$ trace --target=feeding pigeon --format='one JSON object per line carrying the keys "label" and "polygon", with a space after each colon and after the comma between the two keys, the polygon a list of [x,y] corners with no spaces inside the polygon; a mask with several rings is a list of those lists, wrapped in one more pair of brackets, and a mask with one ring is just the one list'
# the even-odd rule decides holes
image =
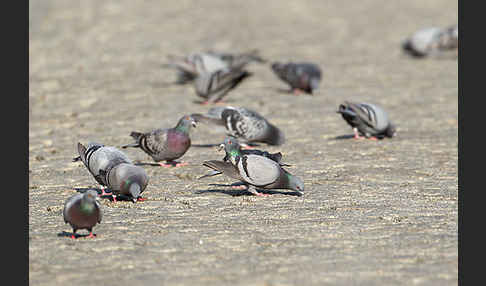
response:
{"label": "feeding pigeon", "polygon": [[304,62],[300,63],[292,63],[294,62],[284,63],[276,62],[271,65],[272,71],[282,80],[288,84],[291,88],[293,92],[297,95],[301,92],[312,94],[318,89],[321,79],[321,69],[316,64]]}
{"label": "feeding pigeon", "polygon": [[235,88],[245,79],[252,75],[249,71],[243,70],[241,66],[231,67],[218,70],[214,72],[201,72],[196,78],[194,84],[195,90],[197,95],[205,99],[204,104],[217,102],[222,100],[222,98],[228,94],[228,92]]}
{"label": "feeding pigeon", "polygon": [[340,113],[345,121],[353,128],[354,134],[356,139],[361,139],[360,134],[363,135],[367,138],[374,139],[381,139],[385,137],[393,137],[396,133],[395,125],[391,123],[386,112],[380,107],[374,104],[364,103],[355,103],[346,101],[339,106],[337,113]]}
{"label": "feeding pigeon", "polygon": [[144,191],[148,183],[148,176],[143,168],[134,165],[126,155],[115,147],[107,146],[97,143],[92,142],[85,146],[78,142],[78,150],[79,156],[73,159],[73,161],[82,161],[94,178],[102,187],[102,195],[108,195],[105,191],[105,187],[109,188],[114,202],[117,195],[123,195],[129,197],[134,203],[138,200],[143,200],[143,198],[139,198],[140,194]]}
{"label": "feeding pigeon", "polygon": [[[281,162],[282,157],[282,153],[278,152],[279,153],[270,153],[266,151],[257,150],[257,149],[246,150],[242,149],[237,139],[228,137],[229,138],[225,138],[224,142],[219,146],[218,150],[225,150],[225,156],[223,159],[224,162],[228,161],[232,157],[240,155],[240,154],[245,155],[250,155],[250,154],[263,156],[268,158],[276,162],[281,166],[291,166]],[[200,179],[221,174],[220,172],[216,171],[212,171],[212,172],[199,178]]]}
{"label": "feeding pigeon", "polygon": [[136,132],[135,131],[130,134],[136,141],[135,143],[122,146],[122,148],[132,147],[141,148],[146,153],[152,157],[155,162],[166,161],[166,163],[160,163],[158,164],[164,167],[174,167],[186,165],[188,163],[181,163],[174,161],[184,155],[191,145],[191,140],[189,134],[192,127],[196,127],[196,121],[190,116],[185,115],[180,119],[175,127],[163,129],[161,128],[146,133]]}
{"label": "feeding pigeon", "polygon": [[72,239],[76,238],[76,231],[80,229],[86,229],[90,232],[88,237],[93,238],[94,236],[92,230],[97,223],[101,223],[102,217],[102,210],[100,205],[97,200],[98,195],[96,191],[91,189],[83,193],[79,193],[68,198],[65,203],[63,211],[64,222],[70,224],[73,230]]}
{"label": "feeding pigeon", "polygon": [[446,28],[431,27],[420,30],[416,32],[402,42],[402,49],[407,53],[415,57],[425,57],[431,55],[441,55],[445,52],[454,50],[458,53],[458,25],[454,25]]}
{"label": "feeding pigeon", "polygon": [[295,191],[302,195],[304,191],[304,185],[301,179],[291,174],[284,169],[276,162],[266,157],[252,154],[246,155],[234,153],[236,154],[231,155],[229,161],[220,161],[216,160],[204,161],[203,165],[240,181],[247,186],[247,190],[258,196],[266,196],[256,190],[258,189],[290,189]]}
{"label": "feeding pigeon", "polygon": [[282,131],[274,125],[267,121],[263,116],[252,110],[241,107],[226,106],[225,108],[210,109],[207,115],[198,113],[190,115],[197,121],[213,124],[220,126],[224,126],[229,135],[237,138],[241,141],[242,145],[247,145],[247,143],[256,142],[266,143],[270,145],[282,145],[285,141],[285,137]]}
{"label": "feeding pigeon", "polygon": [[254,50],[239,54],[222,53],[213,51],[193,53],[185,57],[169,55],[169,63],[164,66],[176,68],[178,72],[178,78],[176,83],[183,84],[192,81],[200,74],[204,72],[210,74],[219,70],[229,68],[233,68],[239,66],[243,66],[253,61],[262,63],[266,61],[260,57],[257,50]]}

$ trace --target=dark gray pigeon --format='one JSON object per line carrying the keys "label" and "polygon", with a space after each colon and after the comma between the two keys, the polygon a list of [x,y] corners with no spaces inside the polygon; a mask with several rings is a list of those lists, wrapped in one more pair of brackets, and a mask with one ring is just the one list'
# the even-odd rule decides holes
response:
{"label": "dark gray pigeon", "polygon": [[148,183],[148,176],[143,168],[134,165],[126,155],[115,147],[107,146],[97,143],[92,143],[87,144],[87,148],[78,142],[78,150],[79,156],[73,159],[73,161],[82,161],[94,178],[102,187],[102,195],[108,195],[105,191],[105,187],[111,190],[111,195],[116,202],[116,195],[123,195],[130,198],[134,202],[145,199],[139,198],[140,194],[144,191]]}
{"label": "dark gray pigeon", "polygon": [[340,113],[345,121],[353,128],[354,134],[356,139],[362,138],[360,135],[370,139],[381,139],[385,137],[393,137],[396,133],[396,128],[394,124],[390,122],[387,114],[384,109],[374,104],[364,103],[355,103],[346,101],[339,106],[337,113]]}
{"label": "dark gray pigeon", "polygon": [[[218,150],[223,150],[223,148],[225,152],[225,156],[223,159],[224,163],[230,160],[232,156],[236,156],[241,154],[244,155],[248,155],[252,154],[266,157],[278,163],[281,167],[287,166],[291,166],[281,162],[282,156],[282,152],[274,153],[270,153],[266,151],[263,151],[255,149],[246,150],[241,148],[241,146],[236,138],[228,137],[224,141],[219,147]],[[221,174],[220,172],[216,171],[212,171],[212,172],[199,178],[200,179]]]}
{"label": "dark gray pigeon", "polygon": [[252,75],[249,71],[243,70],[241,66],[237,67],[230,67],[211,72],[201,72],[196,78],[194,84],[195,90],[197,95],[205,100],[203,104],[213,103],[221,101],[223,97],[227,95],[231,90],[235,88],[245,79]]}
{"label": "dark gray pigeon", "polygon": [[204,72],[210,74],[219,70],[228,68],[241,67],[251,62],[256,62],[265,63],[264,59],[260,57],[257,50],[250,51],[239,54],[224,53],[212,51],[193,53],[187,56],[180,56],[168,55],[169,63],[164,65],[164,66],[177,69],[178,73],[178,77],[176,83],[183,84],[193,81],[200,74]]}
{"label": "dark gray pigeon", "polygon": [[217,109],[211,110],[207,114],[194,114],[190,115],[198,122],[203,122],[225,127],[228,135],[238,138],[240,140],[240,144],[245,145],[254,142],[259,142],[266,143],[270,145],[282,145],[285,141],[285,137],[282,131],[255,111],[241,107],[227,106],[223,108],[217,107]]}
{"label": "dark gray pigeon", "polygon": [[284,63],[276,62],[271,65],[272,70],[278,77],[289,85],[290,85],[292,91],[297,95],[301,92],[312,94],[318,89],[321,79],[321,69],[316,64],[304,62],[300,63],[292,63],[294,62]]}
{"label": "dark gray pigeon", "polygon": [[266,195],[257,191],[257,189],[289,189],[298,192],[301,196],[304,191],[304,185],[301,179],[291,174],[284,169],[276,162],[266,157],[252,154],[248,155],[239,154],[235,154],[231,155],[229,161],[220,161],[216,160],[204,161],[203,165],[234,179],[238,180],[247,186],[247,190],[255,195],[260,196]]}
{"label": "dark gray pigeon", "polygon": [[71,238],[76,238],[76,230],[85,229],[89,231],[89,237],[91,238],[95,237],[92,231],[93,227],[98,223],[101,223],[102,217],[102,210],[100,205],[97,200],[98,194],[96,190],[90,189],[88,191],[74,195],[67,199],[64,206],[63,213],[64,222],[70,224],[73,230]]}
{"label": "dark gray pigeon", "polygon": [[[181,163],[174,161],[183,156],[190,147],[191,146],[190,131],[192,127],[196,127],[196,121],[190,116],[185,115],[180,119],[175,127],[163,129],[161,128],[146,133],[136,132],[135,131],[130,134],[136,141],[135,143],[122,146],[122,148],[132,147],[141,148],[144,152],[152,157],[155,162],[164,167],[174,167],[186,165],[188,163]],[[158,163],[161,161],[166,161],[166,163]]]}
{"label": "dark gray pigeon", "polygon": [[431,27],[420,30],[416,32],[402,42],[402,49],[409,55],[419,58],[430,56],[438,56],[445,55],[446,52],[455,51],[457,56],[458,50],[458,25],[454,25],[446,28]]}

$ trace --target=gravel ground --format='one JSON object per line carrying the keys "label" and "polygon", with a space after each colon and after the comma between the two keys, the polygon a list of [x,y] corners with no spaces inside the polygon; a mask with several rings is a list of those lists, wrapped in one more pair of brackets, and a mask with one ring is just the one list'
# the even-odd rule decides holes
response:
{"label": "gravel ground", "polygon": [[[84,1],[48,0],[29,2],[29,280],[32,285],[272,285],[458,285],[458,64],[455,58],[415,60],[402,54],[400,44],[404,37],[421,28],[431,26],[445,27],[458,22],[457,1],[421,0],[399,1],[372,0],[358,1],[188,1]],[[182,158],[189,166],[173,169],[145,166],[151,181],[143,195],[149,200],[139,203],[102,201],[104,220],[94,228],[97,238],[72,240],[65,236],[73,230],[63,222],[62,210],[65,200],[81,189],[99,187],[82,164],[70,162],[76,154],[76,142],[86,143],[92,140],[117,147],[132,142],[129,132],[174,126],[181,115],[206,111],[209,107],[196,104],[197,97],[192,86],[169,85],[175,78],[175,72],[161,68],[168,54],[183,54],[210,49],[239,52],[255,48],[269,60],[313,61],[323,69],[322,89],[314,96],[295,96],[282,91],[288,87],[272,73],[268,65],[251,64],[247,68],[255,73],[227,96],[226,103],[255,109],[284,131],[288,141],[282,146],[259,146],[266,151],[283,153],[285,162],[293,166],[287,169],[304,180],[307,193],[300,197],[281,192],[268,197],[255,197],[224,186],[234,181],[222,176],[197,181],[208,169],[200,164],[205,160],[223,158],[215,148],[192,147]],[[335,111],[343,100],[365,101],[383,105],[397,126],[398,136],[392,139],[377,141],[349,139],[353,131]],[[201,145],[221,142],[225,135],[201,124],[191,133],[193,144]],[[124,149],[132,160],[151,161],[140,149]]]}

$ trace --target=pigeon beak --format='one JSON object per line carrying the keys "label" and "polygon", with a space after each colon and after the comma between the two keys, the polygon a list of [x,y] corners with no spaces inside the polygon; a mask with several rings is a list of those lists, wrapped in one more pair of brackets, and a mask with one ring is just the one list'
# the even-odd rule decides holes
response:
{"label": "pigeon beak", "polygon": [[194,128],[198,125],[197,124],[196,121],[192,121],[191,123]]}
{"label": "pigeon beak", "polygon": [[220,151],[224,149],[225,145],[224,144],[220,144],[218,147],[218,151]]}
{"label": "pigeon beak", "polygon": [[138,199],[139,198],[132,198],[133,203],[136,203]]}

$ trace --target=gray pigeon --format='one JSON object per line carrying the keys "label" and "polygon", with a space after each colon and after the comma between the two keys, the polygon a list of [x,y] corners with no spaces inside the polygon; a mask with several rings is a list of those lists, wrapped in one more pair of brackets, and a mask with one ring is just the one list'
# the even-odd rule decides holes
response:
{"label": "gray pigeon", "polygon": [[419,58],[435,55],[443,55],[449,51],[455,51],[457,56],[458,48],[458,25],[454,25],[446,28],[431,27],[420,30],[416,32],[402,42],[402,49],[410,55]]}
{"label": "gray pigeon", "polygon": [[97,200],[97,194],[96,190],[91,189],[85,192],[76,194],[66,200],[63,211],[64,222],[70,224],[73,230],[71,238],[76,239],[76,231],[80,229],[86,229],[90,232],[88,237],[93,238],[94,236],[92,230],[97,223],[101,223],[102,217],[102,210],[100,205]]}
{"label": "gray pigeon", "polygon": [[97,143],[92,143],[87,144],[87,148],[78,142],[78,150],[79,156],[73,159],[73,161],[82,161],[94,178],[102,187],[102,195],[108,195],[105,191],[105,187],[110,188],[114,202],[117,195],[123,195],[128,197],[134,202],[145,199],[139,198],[140,194],[144,191],[148,183],[148,176],[143,168],[134,165],[126,155],[115,147],[107,146]]}
{"label": "gray pigeon", "polygon": [[194,84],[195,90],[197,95],[205,99],[203,104],[214,103],[222,100],[222,98],[228,94],[228,92],[235,88],[245,79],[252,75],[251,73],[242,69],[240,65],[239,67],[230,67],[211,72],[201,72],[196,78]]}
{"label": "gray pigeon", "polygon": [[[252,154],[266,157],[278,163],[281,167],[287,166],[291,166],[281,162],[282,156],[282,152],[274,153],[270,153],[266,151],[263,151],[255,149],[245,150],[241,148],[241,146],[236,138],[228,137],[224,141],[219,147],[218,150],[225,150],[225,156],[223,159],[224,163],[230,160],[232,156],[243,155],[248,155]],[[200,179],[221,174],[220,172],[216,171],[212,171],[212,172],[199,178]]]}
{"label": "gray pigeon", "polygon": [[257,50],[253,50],[248,52],[237,54],[224,53],[211,51],[193,53],[185,57],[169,55],[169,63],[164,65],[171,68],[176,68],[178,72],[178,78],[176,83],[183,84],[193,81],[198,75],[204,72],[210,74],[219,70],[229,68],[233,68],[239,66],[243,66],[251,62],[258,62],[262,63],[266,61],[260,57]]}
{"label": "gray pigeon", "polygon": [[304,185],[301,179],[291,174],[284,169],[276,162],[264,156],[249,154],[251,155],[242,155],[241,153],[232,155],[229,161],[225,162],[216,160],[204,161],[203,165],[224,174],[229,177],[240,181],[247,186],[247,190],[258,196],[265,196],[256,189],[289,189],[298,192],[301,196],[304,191]]}
{"label": "gray pigeon", "polygon": [[272,70],[278,77],[289,85],[296,96],[301,92],[312,94],[318,89],[321,79],[321,69],[316,64],[304,62],[300,63],[292,63],[294,62],[284,63],[276,62],[271,65]]}
{"label": "gray pigeon", "polygon": [[223,108],[211,109],[210,110],[207,115],[198,113],[190,115],[198,122],[203,122],[225,127],[228,135],[238,138],[241,142],[242,145],[247,145],[247,143],[258,142],[266,143],[270,145],[282,145],[285,141],[285,137],[282,131],[274,125],[269,122],[262,116],[256,112],[247,108],[227,106]]}
{"label": "gray pigeon", "polygon": [[183,156],[190,147],[191,146],[190,131],[192,127],[196,127],[196,121],[190,116],[185,115],[180,119],[175,127],[163,129],[161,128],[146,133],[136,132],[135,131],[130,134],[136,141],[135,143],[122,146],[122,148],[132,147],[141,148],[146,153],[152,157],[155,162],[166,161],[166,163],[159,163],[160,166],[167,167],[174,167],[186,165],[188,163],[181,163],[173,161]]}
{"label": "gray pigeon", "polygon": [[337,113],[341,114],[343,118],[353,129],[355,136],[354,138],[358,139],[362,138],[360,134],[365,136],[366,138],[375,139],[381,139],[385,137],[393,137],[396,133],[395,125],[391,123],[386,112],[380,107],[374,104],[364,103],[355,103],[346,101],[339,106]]}

